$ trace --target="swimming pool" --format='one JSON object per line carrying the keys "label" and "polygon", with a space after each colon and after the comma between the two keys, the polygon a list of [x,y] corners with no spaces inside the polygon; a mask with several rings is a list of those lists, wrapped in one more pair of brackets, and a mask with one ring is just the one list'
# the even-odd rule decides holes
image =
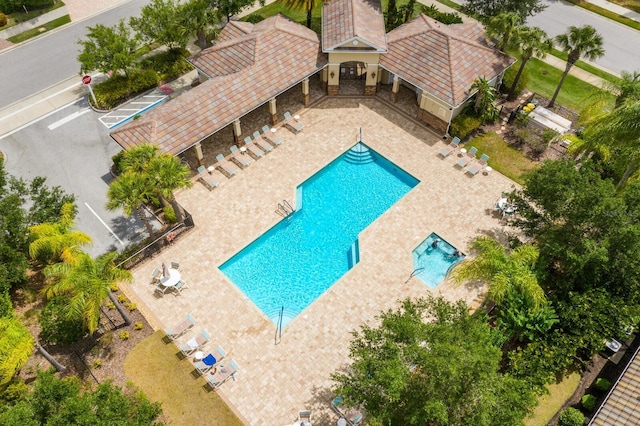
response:
{"label": "swimming pool", "polygon": [[277,323],[280,310],[284,308],[283,326],[301,312],[340,278],[357,262],[357,235],[420,182],[419,181],[360,142],[307,180],[297,188],[296,211],[282,220],[272,228],[220,266],[220,270],[254,302],[263,313]]}
{"label": "swimming pool", "polygon": [[[421,280],[431,288],[434,288],[443,281],[446,275],[451,268],[465,257],[463,254],[456,256],[456,248],[441,238],[437,234],[433,233],[412,251],[414,263],[414,276],[418,276]],[[433,243],[437,239],[437,244],[434,248]]]}

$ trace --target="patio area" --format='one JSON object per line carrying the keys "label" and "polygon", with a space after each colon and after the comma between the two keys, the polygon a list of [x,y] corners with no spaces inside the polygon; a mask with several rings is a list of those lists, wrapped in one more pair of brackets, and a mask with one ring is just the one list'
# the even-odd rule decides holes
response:
{"label": "patio area", "polygon": [[[492,234],[503,230],[504,224],[488,211],[499,195],[513,188],[514,182],[495,172],[479,173],[474,178],[455,167],[456,153],[442,160],[437,154],[441,139],[422,125],[376,98],[351,98],[327,97],[306,110],[299,111],[304,128],[297,136],[282,127],[277,131],[284,143],[211,192],[200,184],[176,194],[178,200],[193,216],[196,225],[193,231],[153,259],[133,270],[135,282],[123,286],[153,327],[161,328],[178,322],[190,313],[197,323],[185,339],[205,329],[212,335],[209,350],[220,344],[240,368],[235,381],[228,381],[217,391],[246,425],[289,425],[303,408],[313,411],[314,425],[335,424],[338,418],[330,409],[332,399],[330,374],[348,363],[350,332],[363,324],[374,324],[379,311],[395,307],[400,298],[425,296],[433,292],[417,278],[407,281],[414,269],[412,251],[433,231],[466,254],[470,239],[482,233]],[[357,142],[360,127],[366,144],[420,180],[419,184],[360,234],[360,262],[290,323],[283,331],[281,341],[275,345],[276,326],[232,283],[217,269],[220,265],[282,219],[274,210],[285,198],[295,206],[296,187]],[[156,296],[150,275],[161,262],[177,261],[189,287],[177,295]],[[445,281],[434,292],[452,301],[461,299],[476,307],[485,288],[473,286],[457,286]],[[190,375],[183,380],[195,380]]]}

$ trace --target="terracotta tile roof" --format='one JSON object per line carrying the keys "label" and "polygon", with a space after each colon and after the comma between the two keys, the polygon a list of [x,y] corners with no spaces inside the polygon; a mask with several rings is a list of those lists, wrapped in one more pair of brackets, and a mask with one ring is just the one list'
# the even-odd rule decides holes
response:
{"label": "terracotta tile roof", "polygon": [[640,424],[640,358],[638,349],[622,374],[589,424],[589,425],[606,426],[636,426]]}
{"label": "terracotta tile roof", "polygon": [[332,51],[343,44],[356,39],[360,40],[379,51],[384,52],[387,48],[384,20],[380,0],[333,0],[323,4],[322,15],[322,43],[324,52]]}
{"label": "terracotta tile roof", "polygon": [[215,43],[220,43],[226,41],[237,38],[238,37],[250,33],[253,27],[253,24],[247,22],[241,21],[229,21],[224,27],[221,31]]}
{"label": "terracotta tile roof", "polygon": [[380,64],[388,70],[414,85],[424,89],[450,105],[457,106],[466,100],[470,94],[469,89],[477,77],[483,77],[490,80],[516,61],[515,59],[489,46],[479,25],[474,23],[447,25],[438,22],[424,15],[419,16],[388,33],[388,52],[380,57]]}
{"label": "terracotta tile roof", "polygon": [[236,38],[220,42],[190,59],[207,74],[215,76],[197,87],[150,111],[137,120],[111,132],[111,136],[125,149],[146,142],[158,145],[163,151],[175,154],[182,152],[212,134],[324,67],[327,56],[321,52],[319,37],[315,32],[290,20],[282,15],[277,15],[252,26],[249,33],[236,32],[240,27],[234,24],[225,37],[236,34]]}

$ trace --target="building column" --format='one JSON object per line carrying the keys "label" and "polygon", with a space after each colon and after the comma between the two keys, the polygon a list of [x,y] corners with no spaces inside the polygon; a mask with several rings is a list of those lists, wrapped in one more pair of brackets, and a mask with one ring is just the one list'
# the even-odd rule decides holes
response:
{"label": "building column", "polygon": [[204,166],[204,158],[202,150],[201,143],[199,142],[194,145],[195,151],[199,166]]}
{"label": "building column", "polygon": [[270,121],[272,126],[276,125],[278,121],[277,116],[277,111],[276,98],[274,97],[269,100],[269,105]]}
{"label": "building column", "polygon": [[336,96],[339,92],[339,81],[340,65],[331,64],[328,68],[328,79],[327,94],[330,96]]}
{"label": "building column", "polygon": [[367,64],[367,71],[364,92],[364,96],[374,96],[376,92],[379,70],[377,64]]}
{"label": "building column", "polygon": [[399,77],[396,74],[393,79],[392,90],[390,99],[393,104],[397,101],[397,96],[399,91],[400,81]]}
{"label": "building column", "polygon": [[327,93],[328,77],[328,67],[324,67],[322,70],[320,75],[322,84],[322,88],[323,92]]}
{"label": "building column", "polygon": [[237,119],[233,121],[233,133],[235,141],[235,143],[239,143],[242,139],[242,134],[240,122],[240,119]]}
{"label": "building column", "polygon": [[309,105],[310,101],[309,82],[309,78],[305,78],[302,82],[302,101],[304,106],[306,107]]}

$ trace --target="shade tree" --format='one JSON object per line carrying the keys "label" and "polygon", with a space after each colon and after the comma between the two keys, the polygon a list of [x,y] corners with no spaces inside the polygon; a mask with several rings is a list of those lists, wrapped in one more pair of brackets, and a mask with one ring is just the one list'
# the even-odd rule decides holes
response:
{"label": "shade tree", "polygon": [[183,8],[179,1],[175,0],[154,0],[142,7],[139,17],[131,17],[129,21],[130,27],[148,44],[155,42],[168,47],[169,49],[176,50],[185,48],[192,33],[192,29],[188,27]]}
{"label": "shade tree", "polygon": [[139,45],[140,40],[137,34],[133,34],[130,28],[125,24],[124,20],[120,20],[119,23],[111,27],[106,26],[102,24],[98,24],[94,27],[88,27],[87,39],[77,41],[81,48],[77,58],[81,65],[82,70],[86,71],[95,70],[105,73],[122,71],[126,76],[134,66],[137,57],[135,53]]}
{"label": "shade tree", "polygon": [[371,424],[487,425],[502,424],[518,424],[535,405],[535,397],[524,381],[499,373],[499,364],[502,356],[494,335],[483,315],[471,315],[463,302],[452,304],[441,298],[403,300],[398,310],[389,310],[379,315],[380,325],[376,327],[365,325],[353,333],[353,339],[350,345],[350,367],[331,375],[335,383],[334,392],[343,396],[347,404],[364,406]]}
{"label": "shade tree", "polygon": [[547,6],[540,0],[466,0],[461,9],[464,13],[477,16],[485,20],[504,12],[508,13],[513,12],[520,16],[523,21],[528,17],[536,14],[542,11]]}

